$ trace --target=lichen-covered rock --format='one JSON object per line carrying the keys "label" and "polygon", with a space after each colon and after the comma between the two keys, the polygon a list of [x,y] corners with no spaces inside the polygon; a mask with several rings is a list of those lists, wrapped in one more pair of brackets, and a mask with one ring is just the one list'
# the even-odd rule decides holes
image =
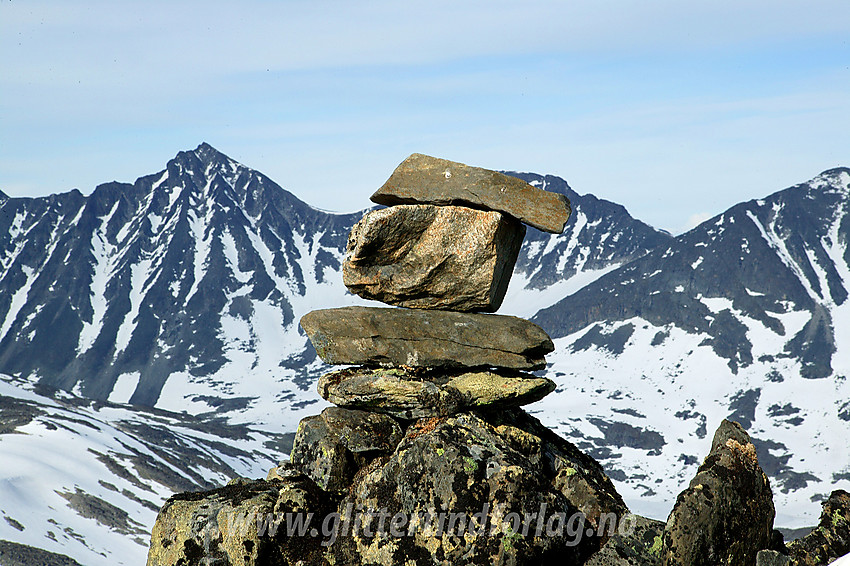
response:
{"label": "lichen-covered rock", "polygon": [[198,566],[212,564],[223,566],[318,565],[323,564],[323,548],[320,538],[309,536],[287,536],[286,514],[299,514],[304,518],[308,512],[321,516],[331,511],[333,503],[310,479],[300,474],[292,474],[284,481],[241,481],[213,491],[173,495],[163,506],[153,528],[147,566]]}
{"label": "lichen-covered rock", "polygon": [[412,154],[398,166],[382,187],[372,195],[371,200],[378,204],[391,205],[408,204],[464,205],[503,212],[545,232],[562,233],[571,212],[570,203],[564,195],[546,191],[530,185],[520,179],[489,170],[420,154]]}
{"label": "lichen-covered rock", "polygon": [[540,466],[544,473],[553,477],[553,485],[560,492],[587,517],[592,527],[597,528],[604,515],[615,514],[619,517],[628,512],[626,505],[599,463],[521,409],[506,409],[488,417],[488,422],[513,449],[526,456],[535,466]]}
{"label": "lichen-covered rock", "polygon": [[322,360],[330,364],[413,366],[418,367],[471,367],[486,366],[521,370],[545,368],[544,355],[554,350],[554,345],[548,335],[537,325],[519,317],[491,314],[479,314],[399,308],[351,307],[316,310],[305,315],[300,322]]}
{"label": "lichen-covered rock", "polygon": [[[300,470],[309,471],[309,461],[283,463],[271,472],[272,481],[237,480],[218,490],[173,496],[162,509],[153,530],[148,566],[217,564],[225,565],[423,565],[484,564],[489,565],[580,564],[620,528],[627,509],[599,464],[520,409],[508,409],[482,417],[471,413],[419,420],[407,427],[403,438],[390,454],[377,456],[357,472],[343,491],[324,491]],[[348,439],[350,448],[384,449],[387,444],[381,438],[383,424],[369,421],[353,424],[352,411],[334,408],[320,416],[327,428]]]}
{"label": "lichen-covered rock", "polygon": [[[450,417],[417,420],[392,455],[374,460],[358,476],[339,508],[362,509],[359,529],[354,518],[345,526],[351,535],[338,539],[329,549],[329,560],[335,564],[395,565],[400,564],[487,564],[514,565],[559,563],[578,564],[600,548],[610,529],[627,510],[597,463],[583,456],[566,441],[538,437],[539,423],[518,410],[508,410],[504,421],[489,423],[472,413]],[[564,475],[573,479],[569,482],[558,481]]]}
{"label": "lichen-covered rock", "polygon": [[813,566],[827,563],[850,552],[850,493],[843,490],[835,490],[823,505],[823,509],[818,526],[809,534],[804,537],[788,543],[787,547],[794,566]]}
{"label": "lichen-covered rock", "polygon": [[334,407],[328,407],[318,416],[305,417],[299,424],[290,456],[290,463],[311,478],[322,489],[330,491],[341,490],[348,486],[358,470],[377,456],[391,453],[402,437],[401,427],[394,419],[384,414]]}
{"label": "lichen-covered rock", "polygon": [[747,434],[739,424],[724,419],[715,434],[710,452],[687,489],[680,494],[666,524],[663,537],[662,562],[665,566],[704,566],[754,564],[758,552],[771,546],[775,513],[769,481],[758,463],[755,448]]}
{"label": "lichen-covered rock", "polygon": [[349,290],[362,297],[398,306],[415,308],[495,312],[502,303],[525,232],[525,227],[515,219],[497,212],[477,210],[459,206],[403,205],[368,212],[351,230],[342,270],[344,283]]}
{"label": "lichen-covered rock", "polygon": [[791,562],[790,557],[775,550],[760,550],[757,555],[755,566],[790,566]]}
{"label": "lichen-covered rock", "polygon": [[662,537],[665,523],[636,515],[628,514],[621,519],[616,531],[608,540],[603,547],[586,562],[584,566],[658,566],[661,561]]}
{"label": "lichen-covered rock", "polygon": [[523,405],[537,401],[555,389],[555,384],[550,380],[516,372],[470,371],[455,373],[440,371],[416,370],[412,368],[373,368],[359,367],[340,370],[323,375],[318,381],[318,391],[323,398],[339,406],[385,413],[404,419],[413,419],[438,416],[446,416],[473,409],[493,409]]}

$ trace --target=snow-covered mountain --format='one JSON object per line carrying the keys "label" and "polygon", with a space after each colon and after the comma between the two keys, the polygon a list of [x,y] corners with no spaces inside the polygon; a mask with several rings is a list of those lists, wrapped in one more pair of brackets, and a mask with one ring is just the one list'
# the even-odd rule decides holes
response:
{"label": "snow-covered mountain", "polygon": [[246,422],[262,422],[271,415],[305,402],[297,393],[310,387],[306,366],[314,358],[296,324],[301,315],[316,307],[354,302],[339,281],[340,259],[348,231],[361,215],[334,215],[311,208],[261,174],[235,162],[205,144],[170,161],[165,170],[139,179],[133,185],[116,183],[101,185],[87,198],[76,191],[41,199],[7,199],[0,210],[0,371],[91,398],[200,413],[214,410],[225,413],[242,412]]}
{"label": "snow-covered mountain", "polygon": [[[213,411],[240,421],[293,430],[299,419],[316,410],[312,382],[324,369],[297,324],[301,316],[316,308],[367,303],[345,290],[339,271],[349,230],[363,213],[337,215],[310,207],[261,174],[235,162],[205,143],[193,151],[181,152],[161,171],[130,184],[105,183],[86,198],[77,191],[40,199],[8,199],[0,205],[0,372],[90,398],[123,402],[197,414]],[[621,206],[577,195],[559,178],[524,175],[530,182],[567,193],[573,202],[575,219],[561,236],[530,229],[504,311],[530,316],[595,278],[670,239],[629,216]]]}
{"label": "snow-covered mountain", "polygon": [[696,469],[721,418],[730,417],[742,423],[756,441],[761,464],[771,478],[781,525],[792,526],[815,522],[819,507],[811,502],[825,498],[837,486],[850,488],[850,310],[850,213],[850,169],[833,169],[811,180],[759,200],[741,203],[537,313],[533,319],[556,339],[556,352],[548,361],[560,389],[534,407],[545,422],[603,461],[633,507],[664,510]]}
{"label": "snow-covered mountain", "polygon": [[[337,215],[310,207],[266,177],[203,144],[193,151],[181,152],[161,171],[130,184],[110,183],[85,196],[76,191],[33,200],[0,195],[0,375],[0,478],[0,538],[72,556],[82,563],[110,563],[125,550],[135,563],[145,551],[135,540],[151,527],[156,508],[171,491],[199,488],[239,475],[259,477],[287,451],[284,434],[293,432],[299,420],[325,406],[313,387],[317,376],[326,371],[296,323],[311,309],[370,303],[346,292],[339,274],[347,233],[363,213]],[[547,424],[601,460],[634,511],[663,519],[708,450],[714,428],[729,415],[748,427],[772,481],[783,527],[813,523],[821,509],[815,501],[838,484],[848,488],[850,469],[846,439],[850,436],[848,284],[848,171],[841,168],[756,202],[743,203],[677,238],[635,220],[619,205],[575,192],[559,177],[511,173],[537,186],[568,195],[575,211],[563,235],[529,229],[501,312],[534,319],[557,340],[547,372],[559,389],[529,409]],[[150,475],[150,467],[171,469],[171,480]],[[128,515],[112,525],[113,506]],[[58,464],[53,453],[66,452]]]}
{"label": "snow-covered mountain", "polygon": [[573,213],[562,234],[552,234],[528,227],[506,298],[500,312],[529,318],[540,310],[575,292],[598,277],[671,241],[672,237],[668,233],[659,231],[635,219],[620,205],[588,195],[581,195],[572,190],[565,180],[555,176],[527,173],[507,172],[541,189],[566,195],[571,202]]}

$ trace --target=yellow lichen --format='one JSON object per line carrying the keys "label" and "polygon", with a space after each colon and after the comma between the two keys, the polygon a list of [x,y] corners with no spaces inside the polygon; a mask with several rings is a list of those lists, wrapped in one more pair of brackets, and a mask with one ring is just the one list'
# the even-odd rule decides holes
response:
{"label": "yellow lichen", "polygon": [[663,545],[662,536],[659,535],[654,537],[653,543],[649,550],[650,553],[654,555],[660,555]]}
{"label": "yellow lichen", "polygon": [[725,445],[736,454],[743,459],[744,459],[753,465],[758,465],[758,460],[754,445],[751,442],[744,445],[731,438],[726,441]]}

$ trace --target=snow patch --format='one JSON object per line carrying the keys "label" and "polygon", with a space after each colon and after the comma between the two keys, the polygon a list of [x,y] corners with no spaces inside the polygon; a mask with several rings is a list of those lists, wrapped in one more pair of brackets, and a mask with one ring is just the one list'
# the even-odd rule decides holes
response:
{"label": "snow patch", "polygon": [[130,399],[137,388],[141,374],[138,371],[121,374],[118,378],[107,400],[114,403],[129,403]]}
{"label": "snow patch", "polygon": [[13,294],[10,305],[3,323],[0,327],[0,339],[4,338],[14,322],[17,318],[18,314],[27,301],[29,291],[35,279],[33,276],[35,270],[29,266],[23,265],[21,267],[26,279],[25,283]]}

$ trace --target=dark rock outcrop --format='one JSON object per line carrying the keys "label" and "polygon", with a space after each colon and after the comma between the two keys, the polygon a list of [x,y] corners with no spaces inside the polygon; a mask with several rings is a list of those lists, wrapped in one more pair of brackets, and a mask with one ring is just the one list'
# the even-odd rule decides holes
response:
{"label": "dark rock outcrop", "polygon": [[579,563],[598,549],[604,538],[598,535],[600,526],[616,525],[626,508],[597,464],[577,456],[575,448],[563,441],[552,442],[535,434],[538,424],[526,415],[515,413],[511,422],[490,423],[473,414],[467,413],[452,417],[417,421],[389,459],[375,461],[353,484],[341,505],[383,512],[384,517],[414,517],[437,522],[425,527],[403,525],[413,536],[367,536],[359,533],[341,540],[332,548],[338,563],[395,565],[413,559],[415,564],[545,564],[556,559],[565,563]]}
{"label": "dark rock outcrop", "polygon": [[426,417],[446,416],[473,409],[495,409],[528,404],[541,399],[555,389],[555,383],[548,379],[518,372],[470,371],[455,373],[448,373],[444,371],[417,371],[412,368],[371,368],[359,367],[340,370],[324,375],[319,379],[318,390],[323,398],[339,406],[385,413],[404,419],[414,419]]}
{"label": "dark rock outcrop", "polygon": [[714,566],[720,564],[736,565],[754,564],[758,551],[771,548],[773,537],[773,521],[775,513],[769,481],[759,465],[754,446],[748,435],[738,423],[724,420],[715,434],[710,452],[687,489],[680,494],[666,524],[663,537],[662,562],[665,566]]}
{"label": "dark rock outcrop", "polygon": [[789,556],[775,550],[760,550],[757,555],[755,566],[788,566],[791,564],[791,560]]}
{"label": "dark rock outcrop", "polygon": [[843,490],[835,490],[823,505],[823,509],[818,526],[809,534],[788,544],[787,547],[794,566],[814,566],[827,563],[850,552],[850,493]]}
{"label": "dark rock outcrop", "polygon": [[391,453],[402,438],[402,432],[398,423],[389,416],[377,413],[333,407],[323,410],[321,415],[308,417],[302,420],[297,430],[290,456],[291,463],[316,482],[318,486],[327,491],[335,491],[343,489],[349,484],[357,471],[378,456]]}
{"label": "dark rock outcrop", "polygon": [[67,556],[50,552],[40,548],[4,540],[0,540],[0,563],[4,566],[31,566],[35,565],[52,566],[81,566],[78,562]]}
{"label": "dark rock outcrop", "polygon": [[397,306],[416,308],[495,312],[502,303],[525,233],[525,227],[514,218],[497,212],[476,210],[458,206],[402,205],[369,212],[352,228],[343,265],[343,281],[348,289],[359,296]]}
{"label": "dark rock outcrop", "polygon": [[524,370],[545,368],[544,355],[554,350],[553,342],[540,327],[523,319],[512,316],[396,308],[343,307],[313,311],[301,318],[301,326],[307,333],[319,356],[328,364],[383,365],[426,367],[467,367],[488,366]]}
{"label": "dark rock outcrop", "polygon": [[410,204],[462,205],[504,212],[531,226],[547,232],[561,233],[571,213],[570,204],[564,195],[536,188],[517,178],[493,171],[419,154],[413,154],[400,164],[382,187],[372,195],[371,199],[374,203],[387,205]]}

